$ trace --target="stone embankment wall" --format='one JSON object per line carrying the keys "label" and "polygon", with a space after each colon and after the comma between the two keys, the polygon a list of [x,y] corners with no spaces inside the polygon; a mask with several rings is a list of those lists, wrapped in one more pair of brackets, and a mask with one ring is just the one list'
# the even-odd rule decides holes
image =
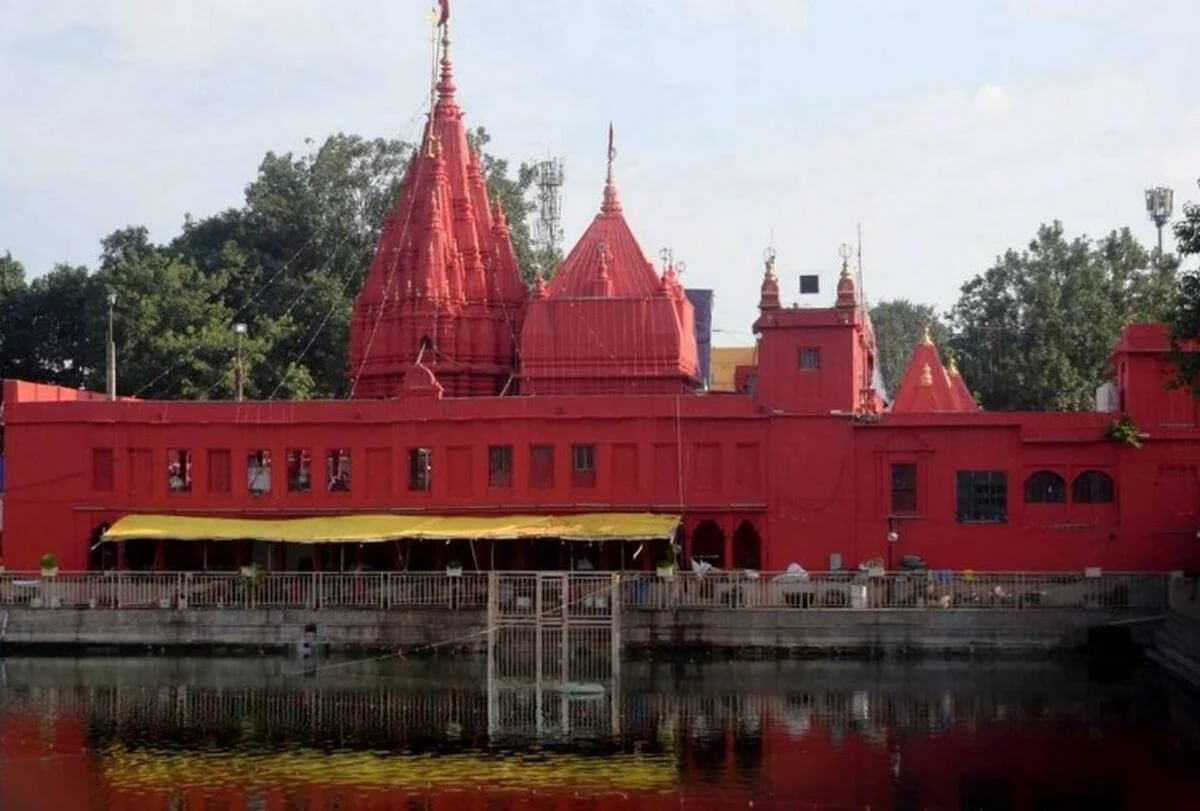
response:
{"label": "stone embankment wall", "polygon": [[[680,608],[621,612],[621,641],[628,650],[728,650],[790,653],[856,653],[860,654],[1025,652],[1081,649],[1099,636],[1111,638],[1112,629],[1137,629],[1145,626],[1128,612],[1062,609],[1018,610],[835,610],[791,611],[763,609]],[[289,650],[307,644],[335,649],[485,650],[487,633],[485,610],[409,609],[385,611],[319,609],[115,610],[7,608],[0,612],[5,650],[14,651],[104,648],[159,650]]]}
{"label": "stone embankment wall", "polygon": [[1200,577],[1174,579],[1169,586],[1168,604],[1169,611],[1161,629],[1156,634],[1153,647],[1149,651],[1150,657],[1174,674],[1200,688]]}

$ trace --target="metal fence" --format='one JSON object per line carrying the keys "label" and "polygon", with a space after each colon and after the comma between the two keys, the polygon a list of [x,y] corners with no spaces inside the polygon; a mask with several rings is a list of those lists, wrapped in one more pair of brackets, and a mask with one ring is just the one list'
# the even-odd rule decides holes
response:
{"label": "metal fence", "polygon": [[0,573],[0,606],[22,606],[38,608],[143,609],[240,609],[252,608],[367,609],[432,608],[483,610],[487,605],[488,581],[487,573],[464,573],[455,577],[442,573],[262,573],[249,576],[236,572],[101,572],[60,574],[49,578],[30,573]]}
{"label": "metal fence", "polygon": [[538,612],[554,613],[564,606],[573,620],[591,617],[601,620],[614,610],[725,609],[819,610],[824,609],[1073,609],[1163,611],[1168,606],[1169,575],[1153,573],[996,573],[949,572],[891,573],[875,576],[860,572],[788,573],[676,573],[671,578],[642,573],[566,573],[559,586],[534,572],[464,572],[454,577],[444,572],[304,573],[125,572],[63,573],[51,578],[34,573],[0,572],[0,607],[211,610],[237,608],[278,608],[391,610],[410,608],[486,610],[490,584],[495,583],[497,608],[509,621]]}
{"label": "metal fence", "polygon": [[1054,608],[1161,611],[1167,600],[1167,575],[1151,573],[1117,573],[1087,576],[1082,573],[971,572],[925,571],[909,573],[895,572],[873,576],[864,572],[780,573],[680,573],[668,578],[639,574],[623,575],[623,608],[657,610],[687,608],[763,609],[1035,609]]}

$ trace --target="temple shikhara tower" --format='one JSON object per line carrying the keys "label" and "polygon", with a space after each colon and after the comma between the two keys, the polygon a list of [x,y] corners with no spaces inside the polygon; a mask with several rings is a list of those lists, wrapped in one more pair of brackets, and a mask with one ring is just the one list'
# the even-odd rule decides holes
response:
{"label": "temple shikhara tower", "polygon": [[431,371],[446,394],[456,396],[499,394],[510,383],[515,370],[515,351],[526,293],[515,258],[504,210],[489,200],[478,153],[468,143],[463,113],[455,97],[448,21],[443,21],[440,54],[440,81],[420,145],[410,162],[397,203],[386,216],[376,254],[355,304],[351,327],[349,374],[353,396],[367,399],[397,395],[409,373],[424,380]]}
{"label": "temple shikhara tower", "polygon": [[522,394],[589,394],[684,393],[697,388],[697,352],[693,310],[672,266],[668,265],[659,276],[645,255],[626,220],[613,175],[613,131],[610,124],[607,173],[600,210],[547,286],[539,279],[528,309],[521,341]]}
{"label": "temple shikhara tower", "polygon": [[[1200,571],[1200,408],[1185,389],[1171,389],[1170,338],[1164,325],[1129,325],[1115,338],[1103,405],[1077,412],[997,412],[981,409],[952,359],[945,363],[928,334],[920,339],[891,402],[878,381],[876,339],[860,273],[851,268],[849,247],[827,266],[828,296],[820,306],[799,306],[797,278],[777,269],[773,249],[758,272],[750,243],[740,268],[720,268],[698,255],[690,273],[701,279],[723,273],[748,301],[759,298],[752,342],[732,365],[731,384],[711,389],[699,370],[708,368],[709,318],[681,285],[680,266],[651,264],[637,238],[669,239],[671,234],[635,234],[637,204],[618,195],[612,125],[599,208],[558,269],[525,285],[504,211],[489,198],[479,154],[472,150],[457,97],[445,0],[434,55],[429,114],[353,309],[346,373],[351,397],[324,401],[142,401],[16,380],[3,381],[5,471],[3,561],[10,571],[35,571],[43,554],[56,555],[62,568],[190,571],[248,566],[287,571],[654,569],[659,561],[753,570],[874,568],[916,558],[935,571]],[[591,117],[599,141],[608,110]]]}

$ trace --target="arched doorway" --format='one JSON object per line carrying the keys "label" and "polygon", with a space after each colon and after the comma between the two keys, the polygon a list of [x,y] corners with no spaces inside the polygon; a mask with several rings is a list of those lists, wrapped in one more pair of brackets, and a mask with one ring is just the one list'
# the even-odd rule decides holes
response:
{"label": "arched doorway", "polygon": [[762,548],[761,537],[752,523],[745,519],[738,526],[733,536],[732,542],[733,568],[738,569],[750,569],[757,570],[761,568],[762,556]]}
{"label": "arched doorway", "polygon": [[711,520],[704,520],[699,523],[691,535],[690,556],[692,560],[701,561],[717,567],[723,566],[724,549],[725,539],[724,533],[716,522]]}

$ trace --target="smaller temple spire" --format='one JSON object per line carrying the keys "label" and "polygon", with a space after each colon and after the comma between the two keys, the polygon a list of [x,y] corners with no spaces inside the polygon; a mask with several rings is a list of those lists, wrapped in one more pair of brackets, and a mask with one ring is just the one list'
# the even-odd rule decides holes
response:
{"label": "smaller temple spire", "polygon": [[759,309],[778,309],[780,305],[778,282],[774,270],[776,252],[773,247],[767,247],[764,252],[764,275],[760,290]]}
{"label": "smaller temple spire", "polygon": [[842,265],[837,286],[837,293],[836,306],[840,309],[853,308],[857,303],[857,295],[855,282],[849,267],[849,259],[852,254],[852,248],[847,244],[842,244],[839,249],[839,254],[842,260]]}
{"label": "smaller temple spire", "polygon": [[619,213],[622,209],[618,194],[613,180],[613,165],[616,154],[614,143],[614,131],[612,122],[610,122],[608,133],[607,166],[606,179],[601,211],[606,214]]}

